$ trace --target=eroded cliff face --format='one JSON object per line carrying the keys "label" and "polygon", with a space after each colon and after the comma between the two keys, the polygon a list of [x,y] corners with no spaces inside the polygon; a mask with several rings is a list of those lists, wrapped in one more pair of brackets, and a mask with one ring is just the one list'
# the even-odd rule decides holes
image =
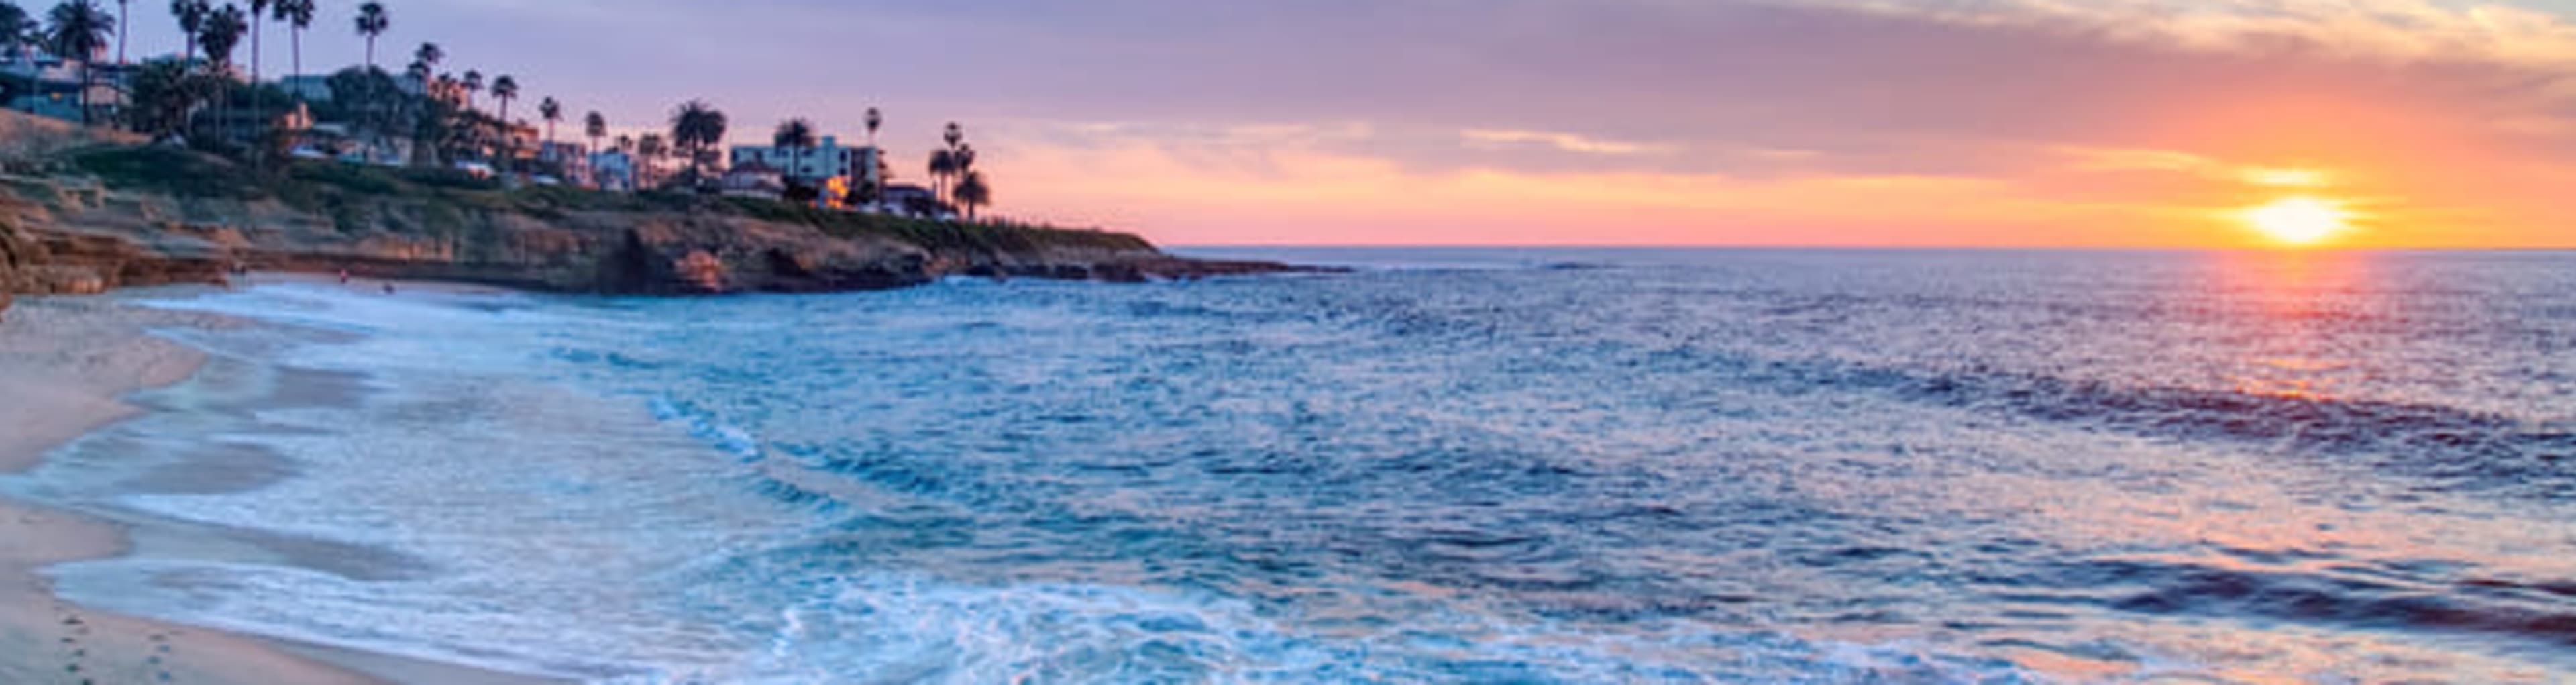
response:
{"label": "eroded cliff face", "polygon": [[918,285],[949,275],[1134,281],[1276,271],[1279,265],[1184,260],[1163,254],[1144,241],[1118,235],[1076,244],[935,249],[889,236],[834,237],[812,226],[717,212],[541,211],[415,198],[341,199],[318,211],[299,210],[277,201],[216,199],[117,190],[81,177],[0,176],[0,299],[9,292],[45,294],[93,293],[119,287],[220,282],[232,267],[330,273],[345,270],[364,277],[466,281],[545,290],[662,295],[886,289]]}

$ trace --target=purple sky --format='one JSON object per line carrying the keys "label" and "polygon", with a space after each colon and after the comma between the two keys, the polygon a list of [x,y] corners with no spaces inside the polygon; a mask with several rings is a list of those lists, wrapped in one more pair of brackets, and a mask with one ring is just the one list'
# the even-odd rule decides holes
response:
{"label": "purple sky", "polygon": [[[2229,212],[2294,191],[2352,208],[2358,245],[2576,245],[2554,198],[2576,175],[2576,33],[2563,3],[2492,5],[2426,0],[2099,1],[2023,0],[1728,2],[1709,0],[1133,0],[944,2],[813,0],[396,0],[379,61],[397,71],[424,39],[446,48],[449,70],[515,75],[527,95],[514,116],[551,94],[576,114],[597,108],[619,126],[658,127],[675,102],[702,96],[730,113],[738,140],[761,139],[780,118],[799,114],[852,138],[864,107],[883,107],[898,177],[914,177],[939,125],[954,119],[968,126],[1006,214],[1133,227],[1170,242],[1365,242],[2226,245],[2248,242]],[[355,2],[327,0],[304,48],[309,70],[358,62],[361,47],[348,26]],[[166,54],[179,43],[161,2],[135,3],[134,55]],[[272,77],[289,70],[286,32],[269,27],[265,65]],[[2313,172],[2290,184],[2265,169]]]}

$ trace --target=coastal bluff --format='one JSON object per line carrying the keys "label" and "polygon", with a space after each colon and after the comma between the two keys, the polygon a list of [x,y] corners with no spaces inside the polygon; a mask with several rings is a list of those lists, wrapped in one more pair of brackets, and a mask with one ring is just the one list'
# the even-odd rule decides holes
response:
{"label": "coastal bluff", "polygon": [[1197,260],[1171,256],[1135,235],[1090,230],[931,221],[813,209],[775,201],[665,193],[617,194],[562,187],[508,188],[453,172],[300,161],[267,170],[172,147],[88,141],[11,155],[0,172],[0,308],[11,294],[82,294],[123,287],[221,282],[235,264],[258,270],[334,273],[344,269],[362,278],[455,281],[548,291],[648,295],[690,295],[890,289],[921,285],[950,275],[1136,282],[1309,270],[1277,263]]}

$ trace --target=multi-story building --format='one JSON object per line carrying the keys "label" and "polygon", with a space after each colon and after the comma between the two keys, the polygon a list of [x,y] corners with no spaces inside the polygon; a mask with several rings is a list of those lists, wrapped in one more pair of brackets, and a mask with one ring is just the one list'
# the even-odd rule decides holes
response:
{"label": "multi-story building", "polygon": [[771,146],[736,146],[731,149],[728,165],[739,166],[755,164],[777,170],[784,180],[819,187],[833,178],[855,179],[862,183],[880,182],[877,148],[869,146],[849,147],[841,146],[836,136],[823,136],[818,145],[810,148],[795,148]]}

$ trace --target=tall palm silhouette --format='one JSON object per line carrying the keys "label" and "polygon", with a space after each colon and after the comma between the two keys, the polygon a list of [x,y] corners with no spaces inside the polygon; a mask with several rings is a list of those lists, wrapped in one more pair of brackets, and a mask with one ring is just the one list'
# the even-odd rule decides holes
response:
{"label": "tall palm silhouette", "polygon": [[601,152],[599,147],[600,139],[606,135],[608,131],[607,121],[601,113],[596,111],[590,111],[585,116],[584,120],[585,132],[590,142],[590,152]]}
{"label": "tall palm silhouette", "polygon": [[703,100],[691,99],[675,110],[671,118],[671,142],[686,156],[691,182],[703,181],[703,167],[708,150],[723,140],[728,124],[725,114]]}
{"label": "tall palm silhouette", "polygon": [[197,37],[211,69],[221,73],[230,70],[234,53],[248,29],[246,19],[240,8],[227,4],[221,8],[210,12],[203,22],[201,31]]}
{"label": "tall palm silhouette", "polygon": [[643,134],[635,143],[636,160],[635,167],[638,188],[649,187],[653,173],[657,171],[661,158],[670,151],[665,137],[658,133]]}
{"label": "tall palm silhouette", "polygon": [[[492,95],[499,103],[499,117],[505,129],[509,124],[508,115],[509,104],[519,95],[519,86],[513,77],[506,75],[501,75],[492,82],[489,90]],[[469,71],[469,78],[475,76]]]}
{"label": "tall palm silhouette", "polygon": [[791,182],[798,180],[805,172],[803,165],[806,150],[813,148],[817,144],[815,130],[809,120],[800,117],[790,119],[779,124],[773,135],[773,144],[777,147],[789,150],[795,156],[794,169],[787,175]]}
{"label": "tall palm silhouette", "polygon": [[991,204],[991,190],[982,173],[969,170],[963,173],[953,192],[955,202],[965,210],[966,220],[970,222],[974,221],[979,207]]}
{"label": "tall palm silhouette", "polygon": [[369,1],[360,5],[354,21],[354,28],[357,33],[364,37],[366,45],[366,65],[372,71],[376,66],[376,47],[377,39],[390,28],[390,17],[384,5],[380,2]]}
{"label": "tall palm silhouette", "polygon": [[551,96],[543,97],[538,106],[540,118],[547,123],[544,141],[546,148],[550,149],[554,148],[556,124],[563,118],[563,112],[561,104]]}
{"label": "tall palm silhouette", "polygon": [[877,134],[883,122],[883,118],[878,108],[871,106],[865,111],[864,125],[869,137],[869,146],[873,148],[877,143]]}
{"label": "tall palm silhouette", "polygon": [[464,95],[465,108],[470,111],[474,110],[475,106],[474,100],[476,95],[484,91],[485,83],[484,75],[478,70],[468,69],[458,83]]}
{"label": "tall palm silhouette", "polygon": [[[247,29],[245,17],[239,7],[228,4],[219,9],[208,12],[197,38],[212,73],[230,75],[232,66],[232,57]],[[216,88],[217,111],[228,108],[229,88]]]}
{"label": "tall palm silhouette", "polygon": [[442,47],[433,42],[424,42],[414,51],[414,65],[419,68],[413,69],[425,83],[429,79],[428,74],[434,72],[443,61],[446,54]]}
{"label": "tall palm silhouette", "polygon": [[67,0],[51,8],[45,36],[48,46],[56,55],[65,59],[79,59],[81,66],[80,86],[76,102],[80,110],[80,120],[84,125],[92,123],[88,97],[94,80],[92,64],[97,54],[106,48],[106,39],[116,31],[114,20],[90,0]]}
{"label": "tall palm silhouette", "polygon": [[170,13],[182,30],[186,48],[180,58],[183,64],[198,56],[198,37],[214,10],[208,0],[173,0],[169,9]]}
{"label": "tall palm silhouette", "polygon": [[954,150],[943,148],[934,150],[927,165],[927,171],[933,180],[933,196],[946,197],[946,180],[957,171]]}
{"label": "tall palm silhouette", "polygon": [[275,0],[276,4],[274,18],[289,25],[290,33],[291,59],[291,75],[301,77],[300,36],[311,24],[315,17],[316,7],[315,0]]}
{"label": "tall palm silhouette", "polygon": [[248,12],[247,17],[250,35],[251,52],[250,56],[253,109],[257,109],[262,91],[258,87],[262,79],[262,54],[261,37],[264,20],[275,0],[248,0]]}

